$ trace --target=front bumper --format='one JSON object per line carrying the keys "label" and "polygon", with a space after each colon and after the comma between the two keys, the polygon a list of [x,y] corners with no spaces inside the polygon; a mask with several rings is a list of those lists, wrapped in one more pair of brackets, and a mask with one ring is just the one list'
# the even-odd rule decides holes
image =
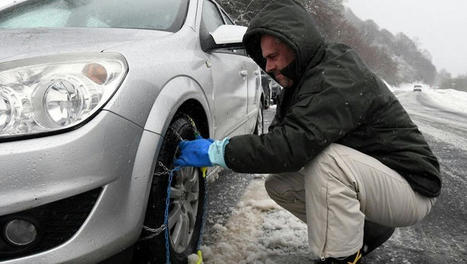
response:
{"label": "front bumper", "polygon": [[70,239],[57,247],[30,255],[1,262],[10,264],[27,263],[95,263],[121,251],[137,240],[143,220],[155,157],[159,144],[160,136],[151,132],[145,131],[140,127],[125,119],[108,111],[103,111],[85,125],[68,133],[33,139],[1,143],[0,154],[0,216],[18,213],[93,190],[103,188],[87,219]]}

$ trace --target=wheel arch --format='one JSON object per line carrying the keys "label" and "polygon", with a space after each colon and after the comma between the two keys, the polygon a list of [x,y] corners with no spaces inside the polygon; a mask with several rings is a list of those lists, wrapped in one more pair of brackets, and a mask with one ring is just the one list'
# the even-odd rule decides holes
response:
{"label": "wheel arch", "polygon": [[196,127],[202,136],[206,138],[210,137],[210,134],[208,121],[207,116],[204,110],[202,105],[197,101],[193,99],[189,99],[189,100],[184,102],[177,111],[175,115],[175,116],[180,113],[186,114],[190,116],[192,118],[196,125]]}
{"label": "wheel arch", "polygon": [[194,120],[197,125],[200,132],[203,137],[209,137],[212,133],[212,120],[210,108],[206,94],[199,84],[193,78],[186,76],[179,76],[172,79],[162,88],[153,105],[148,116],[144,129],[161,135],[165,135],[166,130],[175,116],[180,113],[184,113],[190,115]]}
{"label": "wheel arch", "polygon": [[176,116],[181,113],[188,114],[195,122],[202,136],[208,137],[212,131],[210,110],[207,97],[200,85],[193,78],[186,76],[179,76],[172,79],[165,84],[153,104],[145,124],[142,138],[139,144],[131,177],[132,198],[131,199],[140,209],[137,221],[138,225],[134,227],[134,231],[132,241],[136,242],[141,231],[147,207],[153,175],[164,138],[169,126]]}
{"label": "wheel arch", "polygon": [[[137,158],[141,163],[145,163],[146,172],[145,183],[144,187],[140,187],[140,193],[144,188],[144,200],[141,201],[142,207],[139,231],[146,220],[146,213],[150,199],[151,189],[154,179],[154,173],[156,169],[158,160],[161,154],[163,143],[170,125],[181,114],[187,114],[196,124],[198,130],[203,137],[209,137],[212,131],[210,108],[206,94],[199,84],[193,78],[186,76],[178,76],[165,84],[156,99],[151,109],[144,127],[145,133],[149,138],[140,144],[141,150],[147,149],[149,145],[152,145],[150,149],[145,152],[146,155],[142,155]],[[137,179],[134,174],[133,178]]]}

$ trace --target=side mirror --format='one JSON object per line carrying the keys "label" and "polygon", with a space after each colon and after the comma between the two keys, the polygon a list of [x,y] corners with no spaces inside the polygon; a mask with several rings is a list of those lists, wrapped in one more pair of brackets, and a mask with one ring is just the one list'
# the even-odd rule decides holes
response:
{"label": "side mirror", "polygon": [[221,48],[232,48],[230,47],[239,48],[243,48],[242,40],[245,33],[248,27],[233,25],[221,25],[213,32],[209,34],[212,38],[208,48],[209,50]]}
{"label": "side mirror", "polygon": [[247,29],[247,27],[234,25],[222,25],[217,28],[211,35],[213,38],[216,45],[242,45],[242,40],[245,33]]}

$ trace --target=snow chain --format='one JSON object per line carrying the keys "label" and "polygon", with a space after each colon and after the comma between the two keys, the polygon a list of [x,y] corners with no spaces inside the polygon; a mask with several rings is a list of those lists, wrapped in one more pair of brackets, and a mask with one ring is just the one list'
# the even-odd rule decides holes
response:
{"label": "snow chain", "polygon": [[[202,220],[200,230],[200,234],[197,246],[197,251],[198,259],[197,264],[199,264],[203,263],[202,250],[201,252],[202,239],[202,235],[204,231],[204,227],[206,220],[207,210],[208,212],[207,203],[208,199],[207,182],[206,178],[207,172],[208,167],[203,167],[201,168],[202,176],[205,180],[204,181],[204,187],[205,193],[204,197],[203,210]],[[187,117],[190,121],[194,129],[195,133],[195,137],[201,137],[201,135],[198,130],[194,121],[194,120],[187,116]]]}
{"label": "snow chain", "polygon": [[[170,171],[163,163],[159,161],[158,166],[164,170],[158,173],[154,173],[154,177],[159,177],[163,176],[168,175],[167,196],[166,196],[164,216],[164,221],[162,226],[156,229],[143,226],[144,230],[149,232],[152,234],[142,239],[144,240],[153,238],[164,232],[165,239],[166,259],[166,264],[170,264],[170,242],[169,237],[168,218],[170,203],[170,198],[171,186],[173,178],[174,173],[180,169],[180,167],[176,167]],[[207,210],[207,180],[205,178],[204,182],[204,187],[205,192],[204,196],[203,211],[202,220],[200,230],[199,239],[196,247],[198,258],[197,264],[203,263],[202,252],[200,248],[202,243],[202,237],[206,220]],[[195,137],[200,136],[199,132],[196,127],[195,123],[190,117],[186,116],[184,117],[188,118],[195,132]],[[172,129],[172,131],[180,141],[184,140],[177,131]],[[204,168],[200,168],[202,173],[202,177],[206,178],[207,168],[203,167]]]}

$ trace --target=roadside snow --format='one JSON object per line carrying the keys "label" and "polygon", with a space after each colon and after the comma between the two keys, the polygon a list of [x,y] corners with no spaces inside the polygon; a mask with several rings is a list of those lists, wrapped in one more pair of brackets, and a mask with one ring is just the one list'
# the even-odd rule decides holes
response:
{"label": "roadside snow", "polygon": [[22,1],[19,0],[0,0],[0,9],[7,6],[8,5],[10,5],[12,3],[17,3]]}
{"label": "roadside snow", "polygon": [[[421,85],[423,86],[422,91],[423,94],[428,95],[431,100],[443,108],[451,110],[456,112],[467,113],[467,92],[460,91],[452,89],[434,89],[426,85]],[[399,91],[412,92],[414,84],[403,84],[398,87],[388,87],[394,92]]]}
{"label": "roadside snow", "polygon": [[294,256],[294,262],[286,262],[289,263],[295,263],[312,262],[309,258],[307,239],[307,226],[297,218],[282,208],[270,199],[264,187],[264,178],[253,180],[247,188],[241,200],[235,209],[229,221],[224,226],[220,225],[215,225],[216,232],[215,237],[216,241],[214,245],[207,246],[205,245],[201,247],[203,254],[203,263],[208,264],[233,263],[245,264],[248,263],[263,264],[285,263],[290,256]]}
{"label": "roadside snow", "polygon": [[431,136],[436,139],[456,146],[461,149],[467,150],[467,140],[464,135],[467,128],[466,122],[464,121],[467,115],[467,92],[450,89],[434,89],[422,84],[422,92],[414,92],[413,89],[414,84],[405,84],[398,87],[392,87],[390,88],[406,109],[414,122],[423,134]]}
{"label": "roadside snow", "polygon": [[453,111],[458,112],[467,113],[467,92],[460,91],[451,89],[425,89],[424,92],[428,94],[434,102],[440,105],[444,108],[452,109]]}

